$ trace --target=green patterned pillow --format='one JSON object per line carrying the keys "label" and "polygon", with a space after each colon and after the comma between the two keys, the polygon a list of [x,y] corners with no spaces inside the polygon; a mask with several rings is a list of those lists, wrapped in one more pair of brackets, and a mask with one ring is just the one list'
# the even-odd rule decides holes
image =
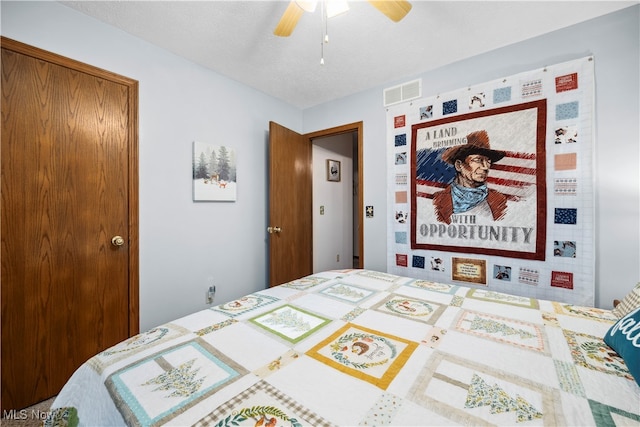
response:
{"label": "green patterned pillow", "polygon": [[640,386],[640,307],[638,307],[626,315],[615,323],[604,336],[604,342],[621,356],[625,362],[629,371]]}
{"label": "green patterned pillow", "polygon": [[616,317],[621,318],[636,308],[640,307],[640,282],[631,291],[612,311]]}

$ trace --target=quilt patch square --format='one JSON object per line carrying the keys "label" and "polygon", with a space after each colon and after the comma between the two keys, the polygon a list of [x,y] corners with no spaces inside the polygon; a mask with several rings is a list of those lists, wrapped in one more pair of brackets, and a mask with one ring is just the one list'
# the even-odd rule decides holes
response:
{"label": "quilt patch square", "polygon": [[417,255],[413,255],[412,260],[412,267],[424,269],[425,267],[425,257]]}
{"label": "quilt patch square", "polygon": [[404,267],[407,267],[408,265],[408,259],[406,254],[396,254],[396,265]]}
{"label": "quilt patch square", "polygon": [[575,241],[567,241],[555,240],[553,248],[554,252],[554,256],[559,257],[577,258],[577,245]]}
{"label": "quilt patch square", "polygon": [[396,185],[407,185],[408,183],[408,174],[406,173],[398,173],[394,176],[396,176],[396,181],[395,179]]}
{"label": "quilt patch square", "polygon": [[455,294],[460,286],[448,284],[435,282],[424,280],[415,280],[407,284],[407,286],[428,290],[451,295]]}
{"label": "quilt patch square", "polygon": [[202,340],[197,338],[191,341],[170,348],[152,355],[122,369],[109,376],[105,384],[118,408],[128,425],[141,426],[155,425],[166,422],[214,392],[247,374],[246,370]]}
{"label": "quilt patch square", "polygon": [[593,307],[585,307],[553,301],[552,305],[556,313],[566,315],[578,317],[582,317],[595,320],[613,324],[618,320],[610,310],[601,309]]}
{"label": "quilt patch square", "polygon": [[433,302],[405,296],[393,294],[376,304],[373,308],[381,312],[433,325],[444,311],[447,306]]}
{"label": "quilt patch square", "polygon": [[346,374],[370,383],[382,389],[386,390],[418,345],[417,343],[395,336],[349,323],[305,353],[311,357]]}
{"label": "quilt patch square", "polygon": [[561,92],[573,90],[578,88],[578,73],[572,73],[566,75],[555,77],[556,88],[556,92]]}
{"label": "quilt patch square", "polygon": [[575,170],[577,167],[577,153],[564,153],[562,154],[558,154],[554,155],[554,167],[556,171],[562,171]]}
{"label": "quilt patch square", "polygon": [[362,426],[382,426],[391,425],[393,418],[402,406],[402,398],[396,395],[384,392],[367,413],[364,419],[358,424]]}
{"label": "quilt patch square", "polygon": [[580,397],[586,397],[586,394],[578,373],[574,364],[567,362],[554,359],[554,364],[561,389],[566,392],[573,394]]}
{"label": "quilt patch square", "polygon": [[399,244],[407,244],[408,240],[407,239],[407,233],[405,232],[395,232],[395,242]]}
{"label": "quilt patch square", "polygon": [[518,275],[518,282],[529,285],[538,285],[539,279],[540,274],[538,270],[524,267],[520,267]]}
{"label": "quilt patch square", "polygon": [[599,337],[563,329],[564,336],[570,348],[572,357],[577,364],[586,368],[619,376],[634,381],[624,362],[624,360]]}
{"label": "quilt patch square", "polygon": [[397,275],[381,272],[366,270],[365,271],[361,271],[357,273],[357,275],[366,278],[373,279],[385,282],[392,283],[396,283],[405,280],[406,278]]}
{"label": "quilt patch square", "polygon": [[554,223],[558,224],[577,225],[577,209],[573,208],[555,208],[554,219]]}
{"label": "quilt patch square", "polygon": [[458,110],[457,100],[456,99],[452,100],[446,101],[442,103],[442,114],[445,115],[456,113]]}
{"label": "quilt patch square", "polygon": [[296,361],[300,357],[300,353],[299,353],[294,350],[289,350],[284,354],[273,360],[266,365],[259,368],[253,371],[253,374],[263,379],[264,379],[273,373]]}
{"label": "quilt patch square", "polygon": [[319,415],[304,406],[274,387],[263,381],[259,382],[223,404],[196,423],[193,427],[201,427],[215,425],[221,427],[241,425],[272,426],[280,425],[303,426],[331,426],[332,424],[324,419]]}
{"label": "quilt patch square", "polygon": [[428,333],[421,341],[421,345],[422,344],[434,349],[438,347],[440,343],[447,333],[447,330],[434,326]]}
{"label": "quilt patch square", "polygon": [[451,420],[459,425],[502,425],[506,426],[523,425],[566,425],[565,418],[560,407],[556,403],[561,399],[558,390],[524,378],[505,373],[495,368],[480,364],[448,354],[445,355],[436,350],[412,385],[407,398],[412,401]]}
{"label": "quilt patch square", "polygon": [[217,331],[223,328],[231,325],[238,322],[234,319],[229,319],[212,325],[211,325],[201,329],[195,332],[197,336],[203,336],[210,333]]}
{"label": "quilt patch square", "polygon": [[285,305],[250,319],[252,323],[292,343],[297,343],[320,329],[328,324],[331,320],[290,305]]}
{"label": "quilt patch square", "polygon": [[463,310],[458,316],[455,327],[459,331],[492,340],[535,351],[545,353],[546,349],[545,343],[546,339],[541,325],[526,322],[485,313]]}
{"label": "quilt patch square", "polygon": [[344,315],[344,316],[340,319],[345,321],[346,322],[350,322],[354,320],[354,319],[358,317],[365,312],[367,310],[361,307],[356,307],[348,313]]}
{"label": "quilt patch square", "polygon": [[161,326],[139,334],[124,341],[96,355],[87,362],[93,369],[100,374],[109,366],[117,362],[133,355],[139,352],[184,335],[190,333],[188,330],[180,326],[171,324],[166,324]]}
{"label": "quilt patch square", "polygon": [[435,350],[423,369],[417,376],[408,394],[408,399],[451,420],[458,425],[567,425],[561,409],[554,404],[560,399],[558,390],[524,378],[509,374],[498,369]]}
{"label": "quilt patch square", "polygon": [[559,287],[567,289],[574,289],[574,280],[573,273],[569,272],[551,271],[551,280],[550,285],[553,287]]}
{"label": "quilt patch square", "polygon": [[554,144],[574,144],[579,142],[579,137],[578,126],[574,124],[568,124],[556,127],[554,133],[555,133],[555,137]]}
{"label": "quilt patch square", "polygon": [[496,104],[509,101],[511,100],[511,87],[504,87],[500,88],[494,89],[493,94],[493,102]]}
{"label": "quilt patch square", "polygon": [[280,300],[279,299],[271,296],[256,294],[252,294],[236,300],[210,308],[211,310],[223,313],[229,316],[234,317],[238,316],[256,309],[270,304]]}
{"label": "quilt patch square", "polygon": [[365,300],[376,292],[375,291],[357,286],[343,283],[337,283],[326,288],[319,292],[320,294],[346,302],[353,304],[357,304]]}
{"label": "quilt patch square", "polygon": [[541,96],[543,93],[543,84],[542,79],[534,79],[530,80],[521,82],[521,96],[523,99]]}
{"label": "quilt patch square", "polygon": [[395,194],[395,202],[399,204],[406,203],[407,203],[408,199],[408,192],[406,191],[397,191]]}
{"label": "quilt patch square", "polygon": [[329,280],[328,278],[312,276],[308,276],[286,283],[281,286],[298,290],[306,290],[310,288],[321,284]]}
{"label": "quilt patch square", "polygon": [[572,102],[561,104],[556,105],[556,112],[555,116],[557,120],[576,119],[575,118],[579,117],[579,103],[576,101]]}
{"label": "quilt patch square", "polygon": [[573,196],[577,196],[577,178],[556,178],[554,181],[554,191],[555,195],[562,196],[567,196],[565,195]]}
{"label": "quilt patch square", "polygon": [[538,300],[534,298],[512,295],[494,291],[472,288],[467,292],[466,297],[468,298],[510,305],[535,309],[539,308]]}

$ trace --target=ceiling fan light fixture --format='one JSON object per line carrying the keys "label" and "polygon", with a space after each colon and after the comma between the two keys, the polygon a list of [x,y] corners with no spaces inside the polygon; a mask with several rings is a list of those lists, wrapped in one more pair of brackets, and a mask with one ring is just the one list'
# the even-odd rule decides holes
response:
{"label": "ceiling fan light fixture", "polygon": [[[273,32],[275,36],[286,37],[290,36],[297,25],[298,21],[305,11],[310,12],[316,11],[317,1],[305,0],[291,0],[285,11]],[[404,0],[368,0],[368,2],[394,22],[398,22],[404,18],[412,8],[411,2]],[[323,8],[322,14],[324,19],[332,17],[347,11],[349,7],[346,0],[321,0]],[[332,9],[327,12],[327,8]]]}
{"label": "ceiling fan light fixture", "polygon": [[326,3],[327,18],[331,18],[346,12],[349,10],[349,6],[346,0],[327,0]]}
{"label": "ceiling fan light fixture", "polygon": [[306,12],[311,12],[311,13],[315,11],[317,5],[317,1],[313,1],[311,0],[307,1],[303,0],[295,0],[295,3],[302,9]]}

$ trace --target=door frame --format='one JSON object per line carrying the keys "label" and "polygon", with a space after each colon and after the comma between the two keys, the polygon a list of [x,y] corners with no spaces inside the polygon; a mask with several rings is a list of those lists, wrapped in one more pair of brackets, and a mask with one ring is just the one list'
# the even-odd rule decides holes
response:
{"label": "door frame", "polygon": [[128,288],[129,336],[139,334],[139,186],[138,175],[139,165],[138,148],[139,142],[138,97],[138,81],[94,66],[38,48],[6,37],[0,36],[0,44],[2,48],[58,65],[65,67],[128,87],[128,118],[129,122],[128,131],[129,144],[128,149],[128,168],[126,172],[128,181],[128,241],[126,246],[128,251]]}
{"label": "door frame", "polygon": [[363,219],[364,211],[364,183],[363,144],[363,121],[352,123],[304,134],[303,137],[309,144],[313,144],[313,139],[321,138],[348,133],[356,132],[357,136],[358,181],[358,200],[357,204],[358,220],[358,268],[364,268],[364,223]]}

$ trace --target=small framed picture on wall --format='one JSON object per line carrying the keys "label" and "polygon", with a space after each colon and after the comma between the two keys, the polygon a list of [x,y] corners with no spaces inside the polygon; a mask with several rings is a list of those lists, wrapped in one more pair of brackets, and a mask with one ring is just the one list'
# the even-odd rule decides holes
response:
{"label": "small framed picture on wall", "polygon": [[327,159],[327,180],[337,182],[341,181],[341,162],[336,160]]}

